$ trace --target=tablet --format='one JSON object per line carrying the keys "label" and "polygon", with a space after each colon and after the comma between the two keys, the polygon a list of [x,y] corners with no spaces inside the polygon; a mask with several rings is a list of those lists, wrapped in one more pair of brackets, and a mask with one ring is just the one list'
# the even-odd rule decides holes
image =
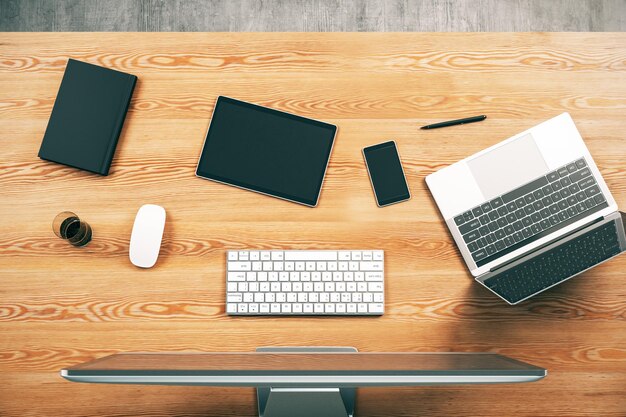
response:
{"label": "tablet", "polygon": [[337,128],[333,125],[229,98],[220,96],[217,101],[196,171],[197,176],[313,207],[317,204],[333,145]]}

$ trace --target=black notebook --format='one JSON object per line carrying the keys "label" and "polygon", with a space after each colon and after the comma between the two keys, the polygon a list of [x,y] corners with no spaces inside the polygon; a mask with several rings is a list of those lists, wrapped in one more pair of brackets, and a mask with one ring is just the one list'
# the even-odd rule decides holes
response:
{"label": "black notebook", "polygon": [[39,153],[40,158],[107,176],[136,82],[137,77],[133,75],[74,60],[69,59],[44,137]]}

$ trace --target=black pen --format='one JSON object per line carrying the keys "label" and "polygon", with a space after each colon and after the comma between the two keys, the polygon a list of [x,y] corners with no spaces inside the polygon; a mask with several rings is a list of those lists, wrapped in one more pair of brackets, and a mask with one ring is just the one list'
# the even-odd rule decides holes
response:
{"label": "black pen", "polygon": [[487,115],[482,115],[478,116],[472,117],[442,122],[424,126],[421,127],[421,129],[432,129],[445,127],[464,124],[469,123],[478,122],[486,119]]}

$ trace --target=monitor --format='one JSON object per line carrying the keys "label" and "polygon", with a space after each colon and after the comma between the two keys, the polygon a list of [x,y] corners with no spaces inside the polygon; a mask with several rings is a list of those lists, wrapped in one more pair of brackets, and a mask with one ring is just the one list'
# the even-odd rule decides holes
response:
{"label": "monitor", "polygon": [[[233,386],[258,388],[259,414],[265,417],[274,417],[284,415],[301,415],[352,416],[354,408],[354,388],[370,386],[406,386],[423,385],[531,382],[542,378],[547,374],[544,369],[497,354],[481,353],[368,353],[358,352],[353,348],[267,348],[248,353],[128,353],[116,354],[62,370],[61,375],[70,381],[100,383],[135,384]],[[323,410],[318,407],[332,407]]]}

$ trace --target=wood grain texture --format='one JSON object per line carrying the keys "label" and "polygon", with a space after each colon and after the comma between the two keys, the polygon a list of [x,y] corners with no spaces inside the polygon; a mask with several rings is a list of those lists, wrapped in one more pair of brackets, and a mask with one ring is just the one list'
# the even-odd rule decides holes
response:
{"label": "wood grain texture", "polygon": [[[303,345],[348,345],[363,351],[486,351],[502,353],[549,369],[549,376],[540,382],[522,385],[361,389],[357,403],[359,416],[625,416],[626,408],[626,308],[625,257],[620,257],[513,308],[472,282],[424,184],[425,175],[564,111],[570,111],[620,207],[626,207],[626,118],[626,34],[88,34],[0,34],[0,360],[0,416],[255,416],[254,390],[198,387],[111,386],[68,383],[58,376],[58,369],[119,351],[251,351],[258,346]],[[312,209],[196,178],[194,172],[216,97],[223,94],[338,124],[339,130],[318,208]],[[224,314],[224,250],[251,248],[352,248],[357,246],[386,250],[386,315],[378,318],[230,318]],[[68,56],[136,74],[139,80],[109,177],[101,177],[37,159],[37,154]],[[409,202],[377,209],[360,152],[362,147],[389,139],[397,141],[413,198]],[[161,255],[155,268],[141,271],[128,261],[129,236],[137,208],[148,201],[166,207],[168,217]],[[93,225],[94,239],[86,248],[74,249],[53,235],[50,224],[58,211],[73,210]],[[484,113],[490,117],[483,123],[431,131],[418,131],[420,124]]]}
{"label": "wood grain texture", "polygon": [[307,31],[312,32],[345,31],[377,31],[394,32],[417,31],[456,31],[461,32],[484,31],[626,31],[626,0],[345,0],[293,0],[285,1],[229,0],[118,0],[111,2],[96,0],[1,0],[0,5],[0,31],[223,31],[227,32],[258,31]]}

